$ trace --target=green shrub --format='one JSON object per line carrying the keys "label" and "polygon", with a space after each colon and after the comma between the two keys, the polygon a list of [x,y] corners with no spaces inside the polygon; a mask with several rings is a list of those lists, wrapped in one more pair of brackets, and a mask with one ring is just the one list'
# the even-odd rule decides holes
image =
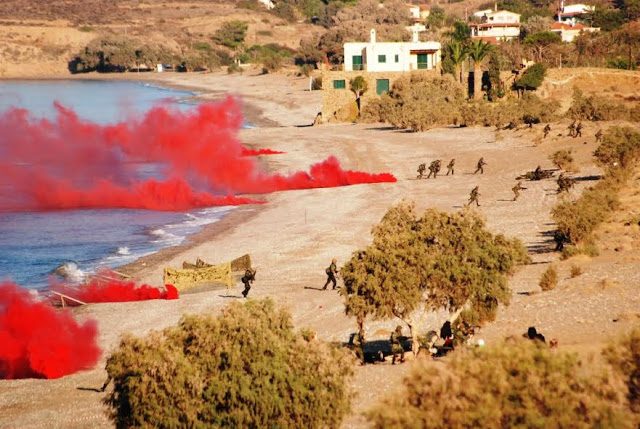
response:
{"label": "green shrub", "polygon": [[514,88],[520,91],[528,91],[535,90],[541,85],[544,80],[546,73],[546,68],[543,64],[539,63],[535,63],[535,64],[526,69],[523,74],[520,78],[514,81]]}
{"label": "green shrub", "polygon": [[623,377],[627,386],[627,396],[631,409],[636,413],[640,414],[640,327],[636,327],[618,343],[609,348],[605,349],[603,353],[608,361]]}
{"label": "green shrub", "polygon": [[367,414],[374,427],[382,429],[409,428],[560,428],[564,427],[579,428],[607,427],[634,428],[633,417],[615,386],[606,376],[587,373],[577,355],[551,352],[544,344],[522,339],[515,343],[456,351],[446,361],[438,363],[428,360],[419,360],[404,381],[404,390],[389,397]]}
{"label": "green shrub", "polygon": [[556,268],[551,264],[543,273],[540,279],[539,284],[540,288],[544,291],[554,290],[558,283],[558,274]]}
{"label": "green shrub", "polygon": [[281,57],[277,55],[272,55],[274,56],[269,56],[264,58],[263,61],[263,70],[265,70],[268,72],[274,72],[280,70],[282,67],[282,57]]}
{"label": "green shrub", "polygon": [[78,28],[79,31],[84,32],[92,32],[95,30],[92,27],[88,26],[85,25]]}
{"label": "green shrub", "polygon": [[309,77],[311,74],[315,69],[315,68],[313,65],[309,64],[304,64],[299,67],[300,73],[302,75],[306,77]]}
{"label": "green shrub", "polygon": [[[598,164],[610,170],[614,170],[618,166],[625,169],[636,164],[640,157],[640,132],[630,127],[616,127],[609,128],[603,137],[603,142],[597,149],[594,154]],[[613,172],[609,171],[610,175]]]}
{"label": "green shrub", "polygon": [[216,31],[212,37],[215,42],[221,45],[234,49],[244,44],[246,33],[248,28],[248,24],[242,21],[235,20],[231,21],[227,21],[222,24],[221,28]]}
{"label": "green shrub", "polygon": [[183,317],[177,326],[140,337],[126,337],[107,361],[107,372],[114,382],[114,389],[105,400],[111,420],[119,427],[338,427],[349,407],[350,397],[345,388],[345,382],[351,371],[351,362],[344,351],[318,341],[307,342],[293,330],[291,316],[286,310],[276,308],[272,300],[250,301],[244,303],[234,302],[217,317],[209,315]]}

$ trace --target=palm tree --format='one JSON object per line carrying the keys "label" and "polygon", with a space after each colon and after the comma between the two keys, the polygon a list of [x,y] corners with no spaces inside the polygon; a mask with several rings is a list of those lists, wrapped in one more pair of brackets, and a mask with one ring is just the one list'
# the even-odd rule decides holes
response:
{"label": "palm tree", "polygon": [[462,65],[468,53],[466,48],[461,42],[457,40],[453,40],[448,46],[449,54],[454,67],[454,77],[460,81],[460,83],[463,83],[462,74]]}
{"label": "palm tree", "polygon": [[361,96],[368,90],[368,84],[366,80],[365,80],[363,76],[357,76],[350,80],[350,89],[356,96],[356,100],[358,111],[358,117],[360,117],[361,100]]}
{"label": "palm tree", "polygon": [[474,61],[474,99],[481,99],[481,88],[482,74],[481,67],[484,60],[491,51],[492,47],[488,42],[486,43],[481,40],[477,40],[468,47],[468,54]]}

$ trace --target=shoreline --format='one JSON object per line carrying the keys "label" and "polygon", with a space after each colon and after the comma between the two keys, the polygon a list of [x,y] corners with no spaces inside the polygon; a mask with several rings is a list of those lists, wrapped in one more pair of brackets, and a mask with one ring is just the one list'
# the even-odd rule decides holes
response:
{"label": "shoreline", "polygon": [[[140,74],[102,74],[94,73],[82,75],[29,77],[23,78],[12,77],[8,78],[0,78],[0,81],[8,82],[13,81],[32,82],[78,80],[93,81],[120,81],[146,83],[170,90],[188,91],[193,93],[192,97],[181,98],[181,100],[193,100],[199,102],[219,102],[229,95],[239,98],[244,122],[259,128],[282,126],[278,122],[264,117],[264,110],[251,102],[249,97],[240,97],[221,90],[212,89],[186,82],[177,83],[163,79],[153,72]],[[232,232],[246,222],[257,215],[264,208],[263,204],[237,206],[233,209],[220,220],[203,226],[201,230],[193,234],[188,235],[180,245],[164,247],[152,253],[140,257],[131,262],[115,267],[114,270],[129,276],[138,283],[145,273],[154,270],[162,269],[171,259],[216,238]],[[171,77],[182,77],[187,78],[199,73],[186,73],[166,72]],[[247,147],[255,147],[255,144],[243,142]],[[225,261],[206,261],[212,263],[216,263]],[[263,195],[262,199],[268,199],[268,195]]]}

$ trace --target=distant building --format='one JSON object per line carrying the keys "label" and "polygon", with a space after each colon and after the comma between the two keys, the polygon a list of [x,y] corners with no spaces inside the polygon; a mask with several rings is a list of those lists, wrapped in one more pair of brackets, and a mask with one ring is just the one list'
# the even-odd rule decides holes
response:
{"label": "distant building", "polygon": [[420,15],[420,5],[407,4],[404,6],[406,6],[413,20],[420,20],[421,16]]}
{"label": "distant building", "polygon": [[575,38],[582,32],[596,32],[600,30],[600,28],[588,27],[578,23],[568,23],[554,22],[550,31],[556,33],[560,35],[563,42],[573,42]]}
{"label": "distant building", "polygon": [[559,22],[566,23],[576,23],[587,14],[593,12],[596,7],[583,4],[579,4],[565,5],[562,0],[558,9],[555,16],[555,20]]}
{"label": "distant building", "polygon": [[258,0],[259,2],[260,3],[264,5],[268,10],[274,9],[275,5],[273,1],[271,0]]}
{"label": "distant building", "polygon": [[477,18],[478,19],[482,19],[484,16],[493,12],[493,9],[487,9],[479,11],[473,13],[473,16]]}
{"label": "distant building", "polygon": [[369,42],[350,42],[344,44],[344,63],[342,71],[325,71],[322,75],[322,109],[323,121],[342,121],[352,119],[355,96],[349,89],[351,80],[358,76],[362,76],[368,83],[368,90],[361,99],[362,106],[366,105],[368,101],[390,91],[392,84],[399,78],[409,72],[420,73],[431,73],[435,76],[439,74],[441,66],[441,43],[432,41],[419,43],[417,27],[412,25],[413,33],[413,42],[377,42],[375,29],[371,29]]}
{"label": "distant building", "polygon": [[376,42],[376,30],[371,30],[369,42],[350,42],[344,44],[344,71],[357,71],[361,70],[371,72],[394,71],[403,72],[424,69],[430,70],[438,67],[441,59],[441,44],[437,42],[418,42],[418,28],[413,32],[413,42]]}
{"label": "distant building", "polygon": [[470,24],[472,39],[479,39],[493,43],[498,43],[503,40],[508,40],[518,38],[520,34],[520,14],[504,10],[487,12],[480,18],[481,22],[474,24]]}

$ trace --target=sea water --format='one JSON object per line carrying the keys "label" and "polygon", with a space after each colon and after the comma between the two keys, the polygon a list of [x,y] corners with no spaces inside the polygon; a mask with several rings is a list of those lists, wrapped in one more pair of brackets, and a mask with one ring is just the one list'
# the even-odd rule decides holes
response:
{"label": "sea water", "polygon": [[[53,270],[64,263],[79,276],[91,272],[100,267],[112,268],[128,263],[162,248],[181,244],[187,236],[220,219],[233,208],[227,207],[214,207],[186,212],[158,212],[147,210],[113,209],[12,213],[0,213],[0,281],[10,280],[29,288],[41,288],[46,286]],[[187,100],[193,93],[166,89],[138,82],[96,81],[44,81],[32,82],[12,81],[0,82],[0,113],[12,107],[26,108],[36,117],[55,118],[54,100],[72,109],[82,118],[102,124],[115,123],[133,114],[143,113],[158,103],[170,103],[182,109],[190,109],[194,103]],[[155,169],[151,166],[146,166],[151,175]],[[144,175],[145,166],[140,168]]]}

